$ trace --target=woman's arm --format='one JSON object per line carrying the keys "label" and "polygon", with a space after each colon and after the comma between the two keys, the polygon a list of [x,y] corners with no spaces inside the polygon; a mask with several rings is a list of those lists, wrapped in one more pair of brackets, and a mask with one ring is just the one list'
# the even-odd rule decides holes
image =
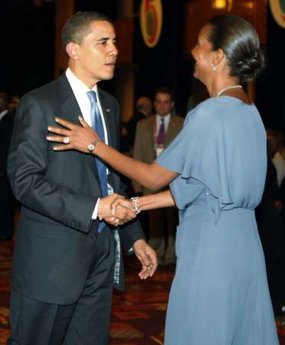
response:
{"label": "woman's arm", "polygon": [[[175,206],[175,201],[169,189],[165,191],[159,193],[155,193],[139,197],[134,197],[129,200],[132,202],[132,208],[137,214],[142,211],[151,210],[155,209],[168,207]],[[116,208],[120,206],[123,201],[121,199],[117,198],[111,203],[110,207],[112,212],[116,212]]]}
{"label": "woman's arm", "polygon": [[129,157],[122,154],[100,141],[97,145],[95,150],[95,154],[106,162],[119,172],[133,180],[139,183],[145,187],[153,190],[157,190],[169,184],[169,182],[175,178],[177,174],[166,169],[155,162],[148,164],[141,162]]}
{"label": "woman's arm", "polygon": [[139,210],[142,211],[151,210],[155,209],[160,208],[175,206],[175,202],[171,193],[170,190],[169,190],[158,193],[142,196],[137,198],[137,202]]}
{"label": "woman's arm", "polygon": [[[155,190],[167,185],[177,176],[177,173],[168,170],[156,163],[147,164],[133,159],[119,152],[102,142],[90,126],[80,116],[79,119],[81,126],[79,126],[66,120],[59,118],[55,118],[56,122],[62,126],[61,128],[49,126],[48,131],[57,135],[48,135],[46,140],[61,143],[53,147],[54,151],[61,151],[74,149],[86,153],[91,153],[101,158],[103,160],[109,165],[124,175],[136,181],[145,187]],[[94,145],[92,152],[88,151],[88,147],[92,142]]]}

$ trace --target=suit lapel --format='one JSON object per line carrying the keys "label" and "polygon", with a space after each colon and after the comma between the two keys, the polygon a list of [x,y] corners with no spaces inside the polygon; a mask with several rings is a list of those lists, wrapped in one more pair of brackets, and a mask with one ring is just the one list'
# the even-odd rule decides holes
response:
{"label": "suit lapel", "polygon": [[108,138],[108,144],[113,147],[116,147],[116,142],[117,132],[116,128],[115,117],[113,114],[114,110],[112,106],[110,104],[107,97],[98,89],[99,99],[100,97],[100,102],[106,127]]}
{"label": "suit lapel", "polygon": [[[59,97],[59,101],[61,105],[61,112],[60,116],[74,123],[79,124],[78,116],[82,114],[79,106],[74,95],[70,85],[64,73],[58,80],[59,82],[59,91],[58,93]],[[86,169],[86,173],[90,172],[95,178],[94,180],[97,186],[98,190],[100,190],[100,186],[98,173],[96,167],[93,156],[87,154],[79,153],[82,164],[86,165],[90,169]]]}
{"label": "suit lapel", "polygon": [[73,93],[70,85],[64,73],[59,79],[59,93],[58,93],[62,111],[66,119],[72,122],[78,123],[78,117],[81,113],[81,111],[75,97]]}
{"label": "suit lapel", "polygon": [[154,150],[155,146],[155,141],[156,125],[156,118],[154,115],[151,119],[150,117],[149,126],[149,130],[146,132],[150,133],[150,138],[149,142],[151,149],[152,147],[152,151]]}

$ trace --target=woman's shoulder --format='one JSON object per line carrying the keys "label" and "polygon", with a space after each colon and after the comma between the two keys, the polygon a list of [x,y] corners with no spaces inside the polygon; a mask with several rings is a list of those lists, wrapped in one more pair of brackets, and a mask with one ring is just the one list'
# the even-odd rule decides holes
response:
{"label": "woman's shoulder", "polygon": [[255,109],[255,106],[252,104],[247,104],[243,102],[239,99],[232,97],[212,97],[204,101],[199,104],[191,111],[187,114],[187,118],[189,117],[194,121],[205,120],[209,121],[213,121],[217,122],[219,119],[223,121],[225,120],[225,117],[228,118],[237,112],[242,112],[242,111],[246,112],[250,109]]}
{"label": "woman's shoulder", "polygon": [[215,121],[217,118],[217,114],[221,112],[222,106],[219,101],[215,98],[209,98],[200,103],[186,115],[185,123],[189,122],[194,123],[202,123]]}

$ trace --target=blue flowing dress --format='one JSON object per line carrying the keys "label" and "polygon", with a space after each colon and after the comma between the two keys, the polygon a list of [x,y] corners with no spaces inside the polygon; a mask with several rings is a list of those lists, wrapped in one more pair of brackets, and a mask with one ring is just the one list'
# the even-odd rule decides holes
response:
{"label": "blue flowing dress", "polygon": [[253,104],[246,104],[238,99],[227,96],[216,98],[210,98],[199,105],[187,115],[183,129],[170,145],[157,159],[158,164],[180,175],[170,183],[170,188],[179,211],[179,222],[176,241],[177,265],[171,289],[166,320],[165,345],[279,345],[268,287],[264,258],[255,218],[255,209],[261,199],[264,187],[266,172],[266,133],[258,112]]}

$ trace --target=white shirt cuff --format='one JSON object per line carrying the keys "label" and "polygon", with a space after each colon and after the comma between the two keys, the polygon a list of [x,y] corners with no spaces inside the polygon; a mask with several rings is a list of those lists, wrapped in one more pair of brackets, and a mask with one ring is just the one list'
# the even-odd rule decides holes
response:
{"label": "white shirt cuff", "polygon": [[98,210],[100,198],[98,198],[91,218],[94,220],[96,220],[98,216]]}

